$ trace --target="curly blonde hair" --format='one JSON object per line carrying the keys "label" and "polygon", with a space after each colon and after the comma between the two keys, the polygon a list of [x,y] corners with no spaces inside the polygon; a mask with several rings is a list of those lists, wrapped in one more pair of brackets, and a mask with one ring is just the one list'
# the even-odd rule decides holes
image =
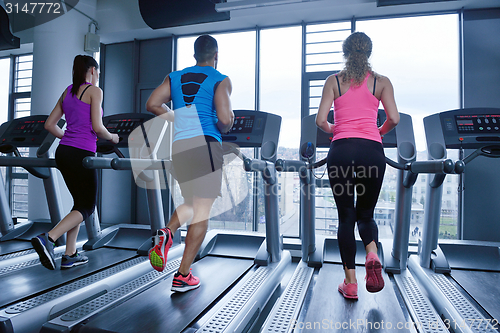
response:
{"label": "curly blonde hair", "polygon": [[363,32],[354,32],[344,41],[342,46],[344,57],[346,61],[344,69],[339,74],[339,76],[343,82],[352,82],[356,87],[362,84],[368,72],[373,75],[375,75],[368,60],[372,51],[372,43],[370,38]]}

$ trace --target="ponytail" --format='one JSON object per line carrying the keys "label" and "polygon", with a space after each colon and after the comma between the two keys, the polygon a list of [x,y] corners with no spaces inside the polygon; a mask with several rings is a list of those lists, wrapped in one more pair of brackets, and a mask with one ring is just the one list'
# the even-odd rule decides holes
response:
{"label": "ponytail", "polygon": [[85,81],[87,72],[90,68],[94,67],[98,70],[98,65],[94,58],[90,56],[86,55],[77,55],[74,60],[73,69],[73,83],[71,93],[73,96],[77,94],[79,88]]}
{"label": "ponytail", "polygon": [[343,42],[343,51],[346,61],[344,70],[339,74],[343,82],[353,82],[354,85],[358,86],[362,84],[365,78],[367,73],[375,75],[370,66],[369,60],[372,50],[372,43],[370,38],[365,34],[361,32],[354,32]]}

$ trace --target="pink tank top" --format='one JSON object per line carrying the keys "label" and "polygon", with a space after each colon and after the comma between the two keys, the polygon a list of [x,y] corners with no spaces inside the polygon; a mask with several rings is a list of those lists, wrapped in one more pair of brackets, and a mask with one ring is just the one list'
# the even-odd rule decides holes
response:
{"label": "pink tank top", "polygon": [[96,152],[96,145],[97,135],[93,130],[90,109],[90,105],[85,103],[78,98],[81,96],[72,95],[71,92],[72,85],[70,85],[67,90],[67,94],[62,104],[63,113],[65,114],[66,123],[66,129],[60,143],[61,144],[89,151]]}
{"label": "pink tank top", "polygon": [[343,94],[334,101],[334,124],[335,124],[332,141],[345,138],[361,138],[379,142],[381,143],[382,141],[377,125],[377,117],[379,104],[379,100],[370,92],[367,86],[367,80],[370,74],[368,73],[361,85],[357,87],[353,85]]}

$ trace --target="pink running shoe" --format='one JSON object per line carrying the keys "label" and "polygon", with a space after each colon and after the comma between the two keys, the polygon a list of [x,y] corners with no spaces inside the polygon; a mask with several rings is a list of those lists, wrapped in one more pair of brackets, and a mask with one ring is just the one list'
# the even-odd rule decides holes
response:
{"label": "pink running shoe", "polygon": [[175,274],[172,283],[171,291],[181,292],[185,292],[194,289],[198,288],[200,285],[200,279],[192,275],[191,269],[190,268],[190,273],[186,276],[184,276],[178,272]]}
{"label": "pink running shoe", "polygon": [[153,238],[153,247],[149,251],[149,259],[152,267],[157,271],[162,272],[165,268],[167,260],[167,256],[169,248],[171,247],[173,242],[172,237],[173,239],[170,229],[166,228],[161,229],[157,230],[156,234]]}
{"label": "pink running shoe", "polygon": [[343,294],[344,298],[353,299],[358,299],[357,290],[358,292],[358,287],[357,283],[350,283],[346,284],[344,279],[343,283],[339,284],[338,291]]}
{"label": "pink running shoe", "polygon": [[382,275],[382,266],[379,258],[376,253],[370,252],[366,257],[365,267],[366,271],[366,287],[367,291],[374,293],[379,291],[384,288],[384,281]]}

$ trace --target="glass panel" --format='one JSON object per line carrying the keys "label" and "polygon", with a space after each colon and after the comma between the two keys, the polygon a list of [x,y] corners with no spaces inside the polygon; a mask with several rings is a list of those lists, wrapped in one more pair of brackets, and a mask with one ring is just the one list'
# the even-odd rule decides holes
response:
{"label": "glass panel", "polygon": [[324,54],[318,54],[308,55],[306,64],[308,65],[321,64],[342,63],[343,63],[343,58],[342,54],[338,53],[326,53]]}
{"label": "glass panel", "polygon": [[320,31],[339,30],[346,30],[350,31],[351,27],[351,23],[347,21],[345,22],[340,22],[321,24],[311,24],[306,26],[306,33],[316,32]]}
{"label": "glass panel", "polygon": [[[374,70],[390,78],[393,85],[399,111],[412,115],[417,151],[417,160],[427,159],[423,122],[424,117],[431,114],[459,107],[459,47],[458,14],[442,15],[362,21],[356,23],[356,30],[366,32],[373,42],[373,49],[371,63]],[[445,183],[442,206],[440,236],[446,238],[456,238],[456,229],[458,209],[458,176],[447,176],[451,183]],[[421,235],[426,187],[425,176],[419,176],[413,201],[410,240],[415,242]],[[387,211],[386,218],[375,218],[379,224],[394,221],[395,171],[388,166],[377,208],[382,208]],[[381,237],[393,237],[389,227],[386,223],[387,232],[380,228]],[[453,188],[451,192],[447,194],[447,187]],[[426,96],[421,98],[415,98],[415,96]],[[450,153],[447,158],[452,158]]]}
{"label": "glass panel", "polygon": [[[298,151],[300,140],[301,118],[301,96],[302,30],[301,26],[274,29],[266,29],[261,31],[260,40],[260,110],[280,115],[282,119],[280,137],[278,147],[278,158],[295,160],[299,158]],[[281,232],[288,236],[299,236],[299,190],[300,186],[298,173],[283,172],[278,174],[279,214],[281,225]],[[259,191],[259,209],[257,213],[259,221],[258,231],[265,231],[264,205],[262,191]],[[262,182],[260,181],[259,189],[263,189]]]}
{"label": "glass panel", "polygon": [[[254,30],[249,32],[245,32],[221,34],[215,34],[211,35],[217,40],[219,51],[217,69],[222,73],[229,76],[231,80],[233,89],[231,96],[231,101],[233,109],[240,109],[255,110],[255,54],[256,34]],[[178,38],[178,46],[177,69],[182,69],[186,67],[195,65],[196,62],[193,56],[194,52],[194,42],[198,36],[193,37]],[[240,64],[249,64],[244,67]],[[238,62],[233,60],[238,58]]]}
{"label": "glass panel", "polygon": [[9,76],[11,63],[9,58],[0,59],[0,73],[5,73],[0,76],[0,123],[5,123],[8,119],[9,95]]}

